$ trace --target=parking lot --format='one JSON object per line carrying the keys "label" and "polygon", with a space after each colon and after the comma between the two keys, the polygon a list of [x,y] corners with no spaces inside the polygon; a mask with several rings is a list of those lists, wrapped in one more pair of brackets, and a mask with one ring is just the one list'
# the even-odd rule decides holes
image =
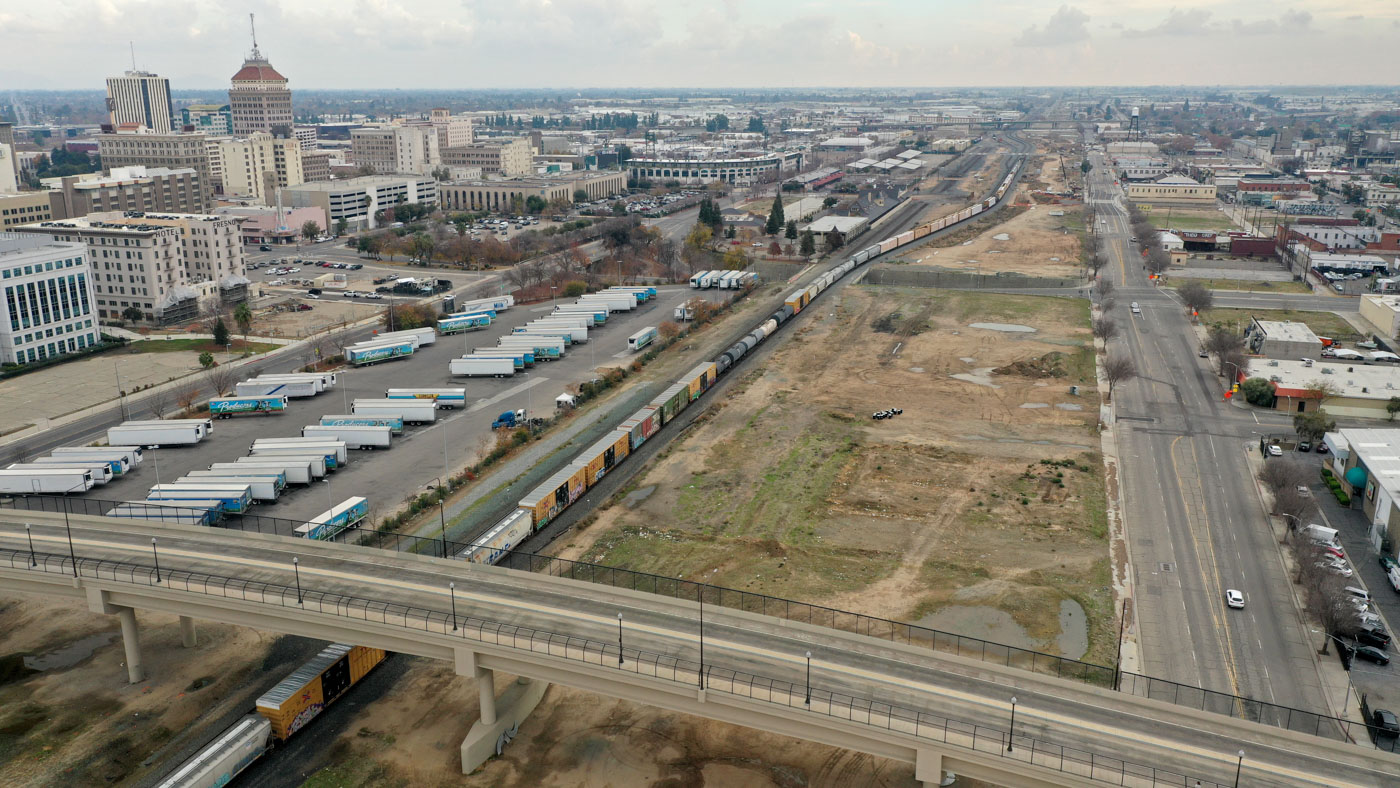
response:
{"label": "parking lot", "polygon": [[[152,485],[246,455],[255,438],[298,437],[303,426],[318,423],[322,415],[349,413],[354,398],[381,398],[390,387],[466,387],[467,407],[460,410],[440,410],[436,424],[405,429],[388,450],[354,452],[348,466],[305,488],[289,488],[275,504],[254,505],[251,514],[307,520],[353,494],[369,497],[371,517],[382,518],[443,474],[445,467],[454,473],[494,443],[490,422],[502,411],[524,408],[537,417],[551,415],[555,398],[570,385],[594,377],[593,369],[629,364],[634,354],[626,349],[629,334],[672,318],[673,307],[700,293],[715,301],[731,296],[729,291],[697,291],[681,285],[660,288],[656,300],[632,312],[613,313],[604,327],[590,330],[588,343],[571,346],[563,359],[543,363],[509,378],[451,378],[447,362],[477,347],[490,347],[511,328],[539,318],[553,309],[550,303],[515,307],[503,313],[489,329],[442,337],[405,359],[342,371],[339,386],[316,397],[290,400],[287,412],[269,416],[247,416],[215,421],[212,436],[195,446],[151,450],[137,471],[86,493],[86,497],[107,500],[142,500]],[[289,372],[295,361],[270,362],[264,372]]]}

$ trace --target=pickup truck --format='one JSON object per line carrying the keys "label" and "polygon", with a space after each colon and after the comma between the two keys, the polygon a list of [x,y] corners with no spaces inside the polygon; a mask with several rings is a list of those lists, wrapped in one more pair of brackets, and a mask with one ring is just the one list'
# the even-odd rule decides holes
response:
{"label": "pickup truck", "polygon": [[491,426],[492,429],[509,428],[513,428],[517,426],[524,426],[526,419],[526,413],[525,409],[519,409],[514,411],[507,411],[500,414],[493,422]]}

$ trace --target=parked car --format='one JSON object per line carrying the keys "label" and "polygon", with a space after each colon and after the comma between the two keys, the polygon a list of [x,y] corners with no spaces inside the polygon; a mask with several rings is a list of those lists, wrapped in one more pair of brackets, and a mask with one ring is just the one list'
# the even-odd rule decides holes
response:
{"label": "parked car", "polygon": [[1299,496],[1305,498],[1311,497],[1311,493],[1309,487],[1305,485],[1299,485],[1296,487],[1296,491]]}
{"label": "parked car", "polygon": [[1243,595],[1240,591],[1233,589],[1227,589],[1225,592],[1225,600],[1228,607],[1234,609],[1243,609],[1245,604]]}
{"label": "parked car", "polygon": [[1395,560],[1383,555],[1378,560],[1383,571],[1388,572],[1392,569],[1400,565]]}
{"label": "parked car", "polygon": [[1390,660],[1389,656],[1383,651],[1371,646],[1357,646],[1354,650],[1355,657],[1381,665],[1387,665]]}
{"label": "parked car", "polygon": [[1272,444],[1267,447],[1268,456],[1275,457],[1279,457],[1283,455],[1282,449],[1278,445]]}
{"label": "parked car", "polygon": [[1312,443],[1308,441],[1300,441],[1297,446],[1297,451],[1302,452],[1310,452],[1312,449]]}
{"label": "parked car", "polygon": [[310,311],[314,308],[308,304],[300,303],[296,305],[296,311]]}
{"label": "parked car", "polygon": [[1357,631],[1356,640],[1362,644],[1384,649],[1387,648],[1391,641],[1389,633],[1383,628],[1379,626],[1373,627],[1362,627]]}
{"label": "parked car", "polygon": [[1329,453],[1329,449],[1325,443],[1319,443],[1315,449],[1315,453],[1324,454]]}
{"label": "parked car", "polygon": [[260,245],[259,249],[260,251],[269,252],[273,250],[269,245],[263,244],[265,245]]}
{"label": "parked car", "polygon": [[1343,577],[1351,577],[1354,573],[1345,563],[1332,561],[1320,561],[1315,563],[1316,567],[1325,569]]}
{"label": "parked car", "polygon": [[1385,709],[1373,709],[1371,717],[1371,727],[1377,736],[1395,737],[1400,736],[1400,721],[1394,713]]}
{"label": "parked car", "polygon": [[1378,348],[1378,344],[1376,342],[1367,340],[1368,341],[1361,341],[1356,343],[1356,347],[1361,349],[1374,350]]}

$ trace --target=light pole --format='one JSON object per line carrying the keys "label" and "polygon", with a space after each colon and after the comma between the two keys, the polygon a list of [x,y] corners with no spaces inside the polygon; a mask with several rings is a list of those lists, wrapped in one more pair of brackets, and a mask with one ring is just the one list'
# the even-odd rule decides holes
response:
{"label": "light pole", "polygon": [[449,589],[451,601],[452,617],[453,626],[452,627],[453,631],[458,631],[457,618],[455,607],[455,582],[449,582]]}
{"label": "light pole", "polygon": [[804,705],[810,707],[811,702],[811,662],[812,654],[809,650],[805,652],[806,664],[805,695]]}
{"label": "light pole", "polygon": [[1237,753],[1238,760],[1237,763],[1237,770],[1234,782],[1234,788],[1238,788],[1240,776],[1242,769],[1242,762],[1246,752],[1240,749]]}
{"label": "light pole", "polygon": [[304,601],[299,576],[299,560],[297,557],[293,557],[292,562],[294,566],[294,571],[296,578],[297,596],[299,605],[303,605]]}
{"label": "light pole", "polygon": [[151,541],[155,570],[155,582],[160,584],[161,580],[157,548],[157,539],[152,536]]}
{"label": "light pole", "polygon": [[620,611],[617,615],[618,627],[618,633],[619,653],[618,662],[619,666],[622,666],[624,662],[623,655],[623,615]]}
{"label": "light pole", "polygon": [[328,510],[334,508],[332,491],[330,478],[326,477],[322,477],[322,483],[326,485],[328,505]]}
{"label": "light pole", "polygon": [[448,554],[447,547],[444,504],[443,502],[442,491],[443,477],[435,477],[435,481],[439,492],[439,498],[438,502],[440,514],[440,538],[442,553],[442,557],[446,558]]}
{"label": "light pole", "polygon": [[1008,741],[1007,752],[1013,752],[1014,726],[1017,699],[1014,695],[1010,698],[1011,708],[1010,727],[1008,734]]}
{"label": "light pole", "polygon": [[118,370],[116,359],[114,357],[113,361],[114,375],[119,394],[119,409],[123,420],[127,420],[128,416],[126,410],[124,397],[121,386],[121,377]]}
{"label": "light pole", "polygon": [[32,533],[30,524],[26,523],[25,526],[28,542],[31,562],[31,566],[33,567],[37,566],[37,561],[35,557],[35,553],[32,540]]}
{"label": "light pole", "polygon": [[553,306],[556,302],[555,292],[559,289],[555,286],[550,286],[551,294],[551,305]]}
{"label": "light pole", "polygon": [[[72,565],[74,577],[78,577],[78,569],[74,547],[71,532],[71,527],[69,519],[69,511],[71,507],[70,501],[65,497],[63,501],[65,527]],[[82,484],[79,484],[69,490],[68,493]]]}
{"label": "light pole", "polygon": [[698,685],[700,689],[704,690],[704,638],[703,615],[703,608],[704,584],[698,586],[699,618],[699,660]]}

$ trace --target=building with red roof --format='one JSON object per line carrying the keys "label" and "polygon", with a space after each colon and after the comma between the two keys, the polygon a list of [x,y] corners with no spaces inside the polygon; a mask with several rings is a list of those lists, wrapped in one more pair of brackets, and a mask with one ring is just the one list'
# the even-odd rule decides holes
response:
{"label": "building with red roof", "polygon": [[288,135],[292,133],[293,121],[291,94],[287,78],[280,74],[261,53],[254,41],[253,50],[232,79],[229,94],[234,136],[245,137],[259,131],[271,133],[278,127]]}

